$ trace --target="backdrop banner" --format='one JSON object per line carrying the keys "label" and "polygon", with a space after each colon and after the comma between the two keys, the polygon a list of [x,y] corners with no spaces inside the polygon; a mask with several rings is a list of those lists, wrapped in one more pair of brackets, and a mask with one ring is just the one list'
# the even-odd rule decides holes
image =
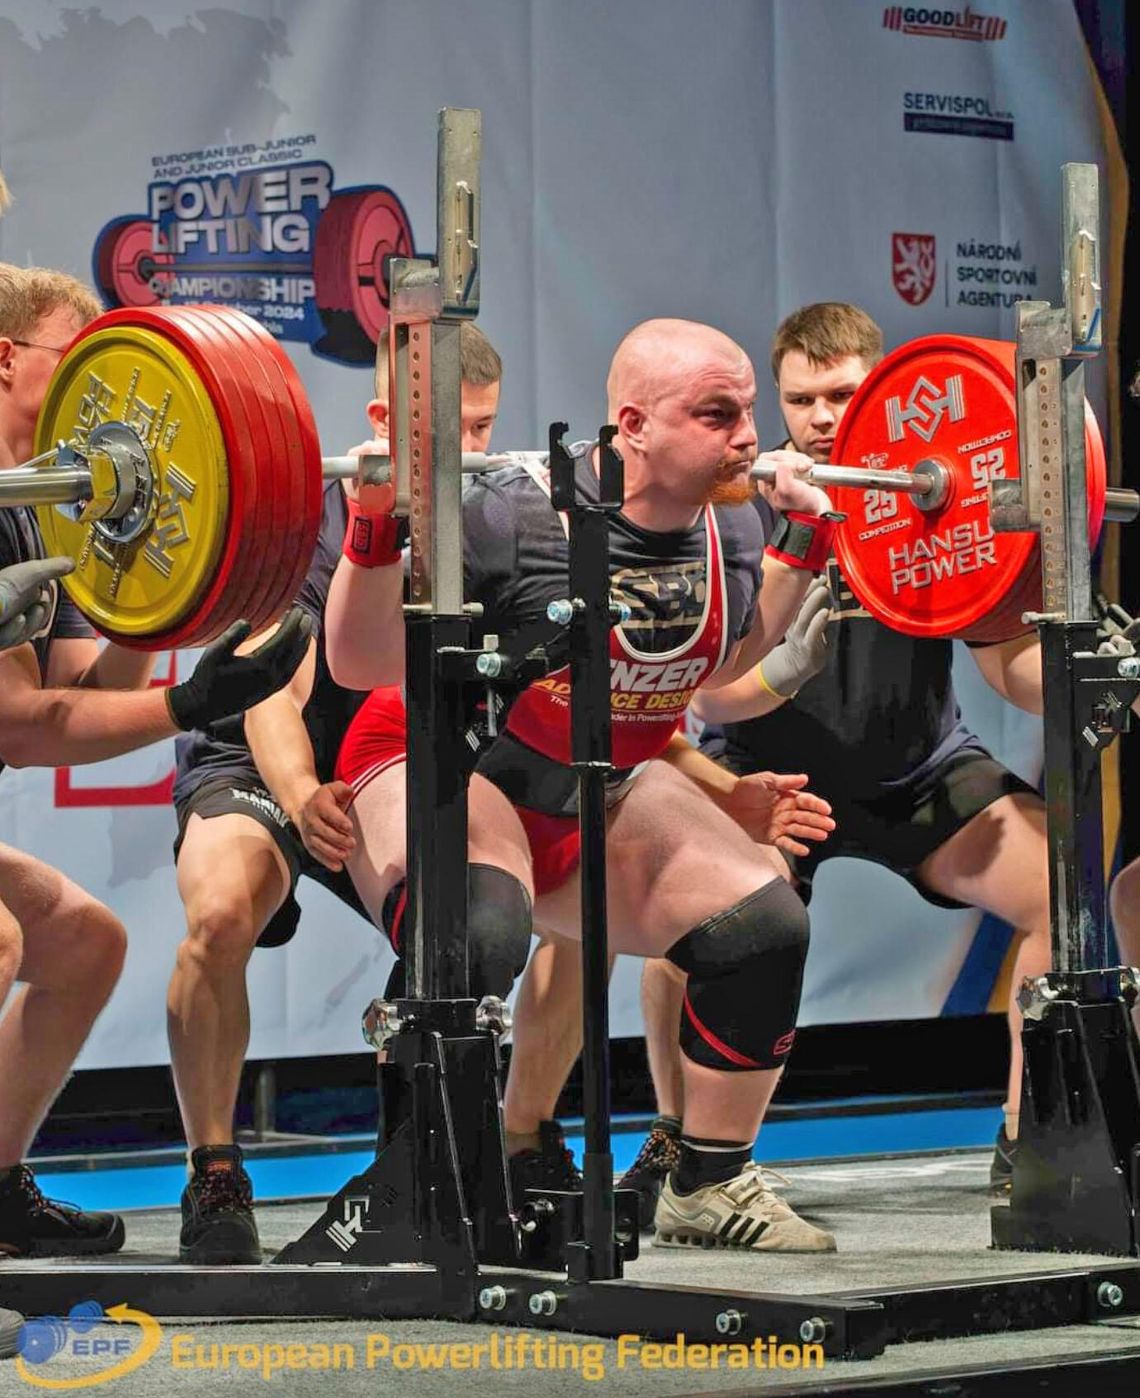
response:
{"label": "backdrop banner", "polygon": [[[710,320],[741,342],[757,363],[764,444],[781,440],[766,346],[779,319],[804,302],[838,298],[863,304],[883,325],[889,346],[938,330],[1011,339],[1018,299],[1058,299],[1060,164],[1103,158],[1094,81],[1071,0],[988,0],[912,6],[866,0],[486,0],[228,1],[197,9],[169,0],[109,0],[79,9],[45,0],[0,0],[0,160],[16,200],[0,226],[1,258],[64,268],[94,281],[108,304],[219,301],[255,314],[285,345],[306,383],[329,452],[363,438],[375,336],[386,321],[382,274],[385,253],[434,250],[436,109],[448,104],[483,111],[482,325],[505,358],[504,400],[495,442],[504,447],[540,446],[555,418],[584,438],[603,422],[605,367],[630,325],[653,315]],[[120,913],[132,936],[125,977],[79,1059],[83,1068],[167,1062],[164,991],[184,925],[172,861],[171,744],[94,768],[3,772],[0,838],[54,863]],[[935,909],[882,868],[839,860],[817,879],[803,1024],[976,1012],[989,1005],[1010,934],[968,913]],[[379,936],[317,885],[301,882],[302,930],[286,950],[256,952],[250,968],[253,1058],[361,1050],[360,1011],[384,986],[390,954]],[[989,692],[964,650],[956,663],[965,716],[1006,762],[1033,780],[1039,771],[1039,727]],[[622,960],[612,987],[613,1034],[639,1034],[638,964]],[[193,656],[160,657],[161,681],[187,673]]]}

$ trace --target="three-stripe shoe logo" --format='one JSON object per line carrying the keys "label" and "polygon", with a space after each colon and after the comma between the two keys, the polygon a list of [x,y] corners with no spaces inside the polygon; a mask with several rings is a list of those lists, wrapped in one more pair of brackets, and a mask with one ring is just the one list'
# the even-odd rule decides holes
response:
{"label": "three-stripe shoe logo", "polygon": [[749,1247],[769,1228],[769,1221],[755,1219],[734,1211],[721,1225],[717,1235],[726,1246]]}

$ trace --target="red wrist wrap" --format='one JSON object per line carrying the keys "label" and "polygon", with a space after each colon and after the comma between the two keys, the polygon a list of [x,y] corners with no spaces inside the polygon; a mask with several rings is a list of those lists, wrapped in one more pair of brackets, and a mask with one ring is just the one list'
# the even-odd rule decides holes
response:
{"label": "red wrist wrap", "polygon": [[369,568],[391,565],[399,561],[402,553],[397,545],[398,520],[390,515],[371,514],[362,510],[357,502],[349,499],[347,503],[348,521],[343,550],[345,557],[358,566]]}
{"label": "red wrist wrap", "polygon": [[818,573],[825,567],[831,553],[836,530],[847,516],[836,512],[828,512],[818,516],[809,515],[798,511],[788,511],[783,516],[783,527],[778,527],[765,551],[766,555],[779,560],[790,566]]}

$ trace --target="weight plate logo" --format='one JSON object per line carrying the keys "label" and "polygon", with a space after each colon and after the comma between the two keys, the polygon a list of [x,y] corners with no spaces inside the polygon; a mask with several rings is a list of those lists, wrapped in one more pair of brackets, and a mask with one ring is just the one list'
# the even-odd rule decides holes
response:
{"label": "weight plate logo", "polygon": [[923,375],[916,380],[904,405],[901,397],[895,396],[887,399],[885,407],[889,440],[893,443],[902,442],[907,426],[925,442],[930,443],[939,430],[944,416],[948,413],[950,422],[958,422],[965,417],[965,399],[962,375],[950,375],[943,390]]}

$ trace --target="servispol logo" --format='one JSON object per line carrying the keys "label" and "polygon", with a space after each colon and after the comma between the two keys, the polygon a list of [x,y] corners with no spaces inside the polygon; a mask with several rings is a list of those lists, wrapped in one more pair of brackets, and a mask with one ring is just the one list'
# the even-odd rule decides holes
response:
{"label": "servispol logo", "polygon": [[928,37],[940,37],[978,42],[997,41],[1005,37],[1008,22],[1002,17],[977,13],[967,6],[962,9],[937,8],[892,5],[885,8],[882,27],[908,35]]}
{"label": "servispol logo", "polygon": [[935,285],[937,269],[935,235],[894,231],[891,246],[892,281],[899,296],[910,305],[918,307],[928,299]]}
{"label": "servispol logo", "polygon": [[904,128],[907,132],[975,137],[1013,141],[1015,133],[1014,117],[1011,111],[997,108],[988,98],[977,94],[906,91],[903,96]]}

